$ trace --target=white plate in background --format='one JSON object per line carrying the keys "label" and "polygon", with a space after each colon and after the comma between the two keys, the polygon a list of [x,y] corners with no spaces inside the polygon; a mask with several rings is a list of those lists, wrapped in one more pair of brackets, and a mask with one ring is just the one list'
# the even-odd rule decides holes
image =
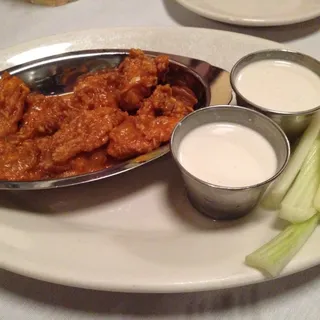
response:
{"label": "white plate in background", "polygon": [[306,21],[320,16],[320,0],[314,0],[258,0],[175,0],[180,4],[191,11],[207,18],[231,24],[247,26],[269,26],[286,25]]}

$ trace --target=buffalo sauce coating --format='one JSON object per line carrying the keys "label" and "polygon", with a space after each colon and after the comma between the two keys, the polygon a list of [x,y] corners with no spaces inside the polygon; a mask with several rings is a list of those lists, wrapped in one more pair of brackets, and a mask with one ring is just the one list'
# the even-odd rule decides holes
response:
{"label": "buffalo sauce coating", "polygon": [[193,92],[186,87],[165,85],[164,80],[169,68],[168,56],[148,57],[140,50],[132,49],[128,57],[116,68],[90,73],[78,78],[72,94],[64,96],[46,96],[33,92],[18,78],[5,73],[1,76],[0,83],[0,179],[14,181],[30,181],[66,177],[93,172],[113,165],[127,159],[150,152],[169,140],[174,126],[186,115],[192,111],[197,100]]}
{"label": "buffalo sauce coating", "polygon": [[18,123],[23,115],[25,100],[30,91],[28,87],[17,77],[11,77],[8,73],[4,73],[1,77],[0,84],[0,139],[10,134],[15,133],[18,129]]}

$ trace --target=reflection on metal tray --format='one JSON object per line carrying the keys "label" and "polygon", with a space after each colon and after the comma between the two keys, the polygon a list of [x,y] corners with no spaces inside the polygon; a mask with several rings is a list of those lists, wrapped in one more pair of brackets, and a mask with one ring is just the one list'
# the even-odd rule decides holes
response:
{"label": "reflection on metal tray", "polygon": [[[77,78],[83,74],[105,68],[112,68],[118,66],[121,61],[129,54],[129,50],[124,49],[108,50],[92,50],[73,52],[44,58],[7,69],[10,74],[15,75],[19,77],[28,84],[31,89],[46,95],[65,94],[70,93]],[[198,99],[198,103],[196,109],[210,105],[221,104],[228,104],[231,100],[231,90],[228,72],[203,61],[182,56],[168,54],[170,61],[170,66],[168,74],[166,78],[166,83],[175,84],[184,84],[194,91]],[[96,172],[60,179],[23,182],[0,181],[0,189],[14,189],[27,190],[46,189],[70,186],[90,182],[119,174],[138,167],[157,159],[170,151],[169,144],[165,144],[152,152]],[[148,56],[155,56],[166,53],[144,51]]]}

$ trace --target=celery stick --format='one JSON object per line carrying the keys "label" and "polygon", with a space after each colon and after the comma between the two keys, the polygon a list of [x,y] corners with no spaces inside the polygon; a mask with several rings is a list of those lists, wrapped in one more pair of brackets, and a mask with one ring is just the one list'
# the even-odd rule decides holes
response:
{"label": "celery stick", "polygon": [[281,210],[279,217],[284,220],[286,220],[292,223],[299,223],[305,221],[317,213],[317,210],[312,207],[307,208],[305,209],[293,207],[289,205],[284,205]]}
{"label": "celery stick", "polygon": [[314,208],[318,211],[320,211],[320,185],[319,185],[315,196],[313,204]]}
{"label": "celery stick", "polygon": [[287,167],[282,174],[274,184],[266,195],[262,202],[262,205],[267,208],[277,209],[292,184],[298,173],[314,142],[319,135],[320,127],[320,113],[313,118],[311,123],[304,133],[299,143],[294,151],[292,156],[289,162]]}
{"label": "celery stick", "polygon": [[269,242],[249,255],[245,259],[245,263],[250,266],[258,269],[272,276],[277,276],[290,261],[306,242],[316,228],[318,221],[318,213],[311,218],[303,223],[295,224],[289,226]]}
{"label": "celery stick", "polygon": [[319,170],[320,160],[320,144],[319,140],[316,140],[307,156],[297,177],[292,186],[281,203],[279,213],[279,217],[293,223],[298,223],[307,220],[315,214],[316,210],[313,206],[314,199],[320,182]]}

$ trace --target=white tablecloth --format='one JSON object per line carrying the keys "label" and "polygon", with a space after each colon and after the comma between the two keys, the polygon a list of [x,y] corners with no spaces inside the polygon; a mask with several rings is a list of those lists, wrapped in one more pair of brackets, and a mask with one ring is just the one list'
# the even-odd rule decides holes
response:
{"label": "white tablecloth", "polygon": [[[70,320],[125,319],[145,318],[150,319],[238,319],[275,319],[320,320],[320,266],[307,271],[275,281],[229,290],[189,294],[153,295],[98,292],[65,287],[34,280],[0,270],[0,320],[59,320],[66,319]],[[293,26],[257,29],[228,26],[202,18],[184,9],[172,0],[80,0],[65,6],[54,8],[40,7],[28,4],[21,0],[0,0],[0,49],[37,38],[59,33],[83,29],[122,26],[166,26],[179,25],[229,30],[254,35],[291,45],[304,52],[320,59],[320,19]]]}

